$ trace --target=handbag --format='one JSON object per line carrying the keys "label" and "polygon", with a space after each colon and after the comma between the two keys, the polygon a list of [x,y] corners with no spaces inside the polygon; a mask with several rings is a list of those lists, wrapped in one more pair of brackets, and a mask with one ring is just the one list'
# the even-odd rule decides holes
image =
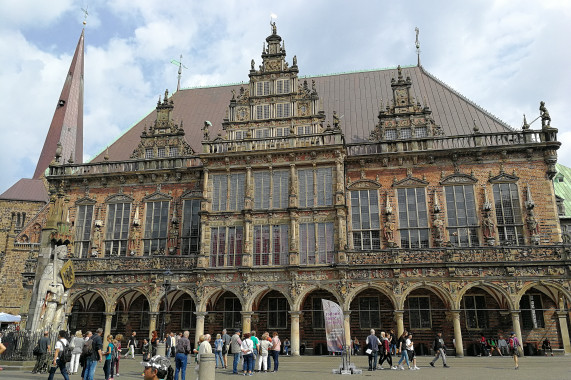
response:
{"label": "handbag", "polygon": [[367,355],[371,355],[372,353],[372,349],[368,349],[365,351]]}
{"label": "handbag", "polygon": [[40,349],[39,345],[36,345],[33,350],[33,354],[34,356],[38,356],[42,354],[41,350]]}

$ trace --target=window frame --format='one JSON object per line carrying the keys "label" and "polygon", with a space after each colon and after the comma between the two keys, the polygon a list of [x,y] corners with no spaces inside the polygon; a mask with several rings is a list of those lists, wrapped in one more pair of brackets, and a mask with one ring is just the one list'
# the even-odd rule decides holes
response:
{"label": "window frame", "polygon": [[[160,254],[166,254],[169,224],[170,200],[154,200],[145,202],[145,219],[143,243],[143,256],[151,256],[157,252]],[[156,216],[155,209],[160,203],[160,209],[157,223],[155,220]],[[155,224],[159,227],[158,232],[155,228]],[[166,203],[166,212],[163,212],[165,205]],[[149,211],[149,206],[152,206],[152,211]],[[152,249],[156,246],[157,249]]]}
{"label": "window frame", "polygon": [[[223,328],[228,330],[232,330],[237,328],[241,328],[242,324],[242,318],[241,314],[242,310],[242,306],[240,301],[238,297],[224,297],[224,305]],[[231,310],[228,310],[228,301],[232,300]],[[236,305],[240,306],[238,310],[236,310]]]}
{"label": "window frame", "polygon": [[[95,204],[78,204],[76,207],[75,230],[74,246],[75,256],[79,258],[86,258],[90,256],[91,240],[94,223],[94,212]],[[86,212],[87,208],[92,209],[89,216],[88,218]],[[87,224],[86,218],[90,219]],[[83,219],[79,216],[83,214]],[[83,209],[83,212],[79,211]]]}
{"label": "window frame", "polygon": [[[483,329],[488,328],[489,324],[489,317],[486,306],[487,306],[485,294],[465,294],[462,298],[462,304],[464,312],[465,321],[466,329],[471,330],[479,330]],[[472,298],[474,307],[469,309],[466,305],[466,298]],[[484,308],[479,308],[478,306],[477,297],[483,300]],[[482,326],[480,324],[480,319],[484,322]],[[473,325],[472,322],[476,322],[476,325]],[[468,314],[470,313],[474,316]]]}
{"label": "window frame", "polygon": [[[464,247],[473,247],[480,246],[479,227],[479,222],[478,218],[475,192],[473,184],[456,184],[454,185],[448,185],[444,186],[447,222],[447,229],[451,243],[457,246]],[[463,210],[466,223],[462,224],[457,221],[463,217],[458,215]],[[458,200],[458,189],[461,189],[462,200]],[[468,188],[471,192],[471,200],[466,197]],[[456,207],[460,204],[464,205],[463,209]],[[449,199],[451,195],[452,199]]]}
{"label": "window frame", "polygon": [[[115,256],[127,256],[130,227],[130,216],[132,209],[132,202],[114,202],[107,204],[107,216],[104,246],[105,255],[106,257]],[[117,233],[116,229],[117,223],[117,208],[120,204],[122,207],[121,216],[121,225],[119,233],[119,238],[116,238]],[[113,256],[111,253],[117,243],[118,247],[118,253]],[[128,205],[129,210],[125,210],[126,205]],[[114,210],[112,214],[111,210],[112,206]],[[113,219],[110,218],[113,213]]]}
{"label": "window frame", "polygon": [[[289,311],[287,298],[283,297],[268,297],[267,322],[267,329],[288,329],[288,313]],[[272,324],[272,315],[275,316],[276,324]],[[272,300],[275,300],[276,304],[273,308],[271,304]],[[280,307],[285,307],[281,310]],[[283,303],[283,305],[280,304]]]}
{"label": "window frame", "polygon": [[[244,239],[244,235],[243,226],[238,225],[236,226],[226,226],[210,227],[211,240],[210,247],[210,263],[211,267],[237,267],[242,266],[242,257],[244,253],[243,249]],[[222,239],[220,239],[220,231],[224,234]],[[213,252],[216,248],[217,252]]]}
{"label": "window frame", "polygon": [[[201,229],[200,216],[199,212],[201,208],[201,200],[194,198],[183,199],[182,216],[181,247],[181,255],[185,255],[200,254],[200,241]],[[190,215],[186,211],[188,202],[190,209]],[[192,247],[196,247],[194,251]],[[188,219],[190,217],[190,222]]]}
{"label": "window frame", "polygon": [[[509,242],[511,245],[515,240],[515,245],[524,244],[523,223],[523,215],[520,200],[519,188],[515,182],[497,182],[492,185],[493,190],[495,213],[498,232],[498,238],[501,243]],[[505,187],[508,187],[509,199],[504,199],[505,191]],[[512,223],[505,222],[509,217],[510,212],[513,219]],[[515,239],[507,240],[511,232]],[[512,197],[515,193],[516,198]]]}
{"label": "window frame", "polygon": [[[358,303],[359,323],[360,329],[372,329],[370,328],[379,329],[382,327],[381,318],[380,296],[359,296],[358,299]],[[377,309],[372,309],[370,301],[368,304],[369,307],[363,310],[361,300],[367,299],[371,300],[375,299],[377,303]],[[374,314],[377,319],[377,324],[373,324],[371,316]],[[363,318],[364,314],[369,316],[367,318]],[[367,321],[363,320],[366,319]]]}
{"label": "window frame", "polygon": [[[363,190],[350,190],[351,214],[351,228],[353,248],[357,250],[377,250],[381,248],[380,229],[380,221],[379,196],[378,189],[367,189]],[[367,193],[367,213],[364,215],[368,215],[367,220],[364,219],[363,208],[363,195]],[[369,242],[368,246],[364,246],[366,241]],[[376,213],[370,212],[376,208]],[[365,235],[369,235],[367,241]],[[359,241],[358,245],[354,244]],[[376,202],[371,202],[373,200]]]}
{"label": "window frame", "polygon": [[[403,187],[397,189],[397,200],[400,244],[401,248],[416,249],[430,248],[430,230],[428,218],[428,209],[426,191],[426,187]],[[409,200],[409,192],[414,189],[414,210],[408,210],[412,204]],[[414,246],[412,238],[416,237],[410,234],[415,231],[418,242],[418,246]],[[401,203],[401,191],[405,196],[405,201]],[[402,215],[406,215],[406,225],[404,225]],[[405,232],[408,238],[408,245],[405,244]],[[424,213],[424,221],[420,215],[421,212]],[[409,218],[411,214],[415,218]],[[427,240],[422,240],[424,236]],[[423,196],[419,198],[420,194]]]}
{"label": "window frame", "polygon": [[[411,329],[424,330],[428,329],[432,329],[432,308],[430,296],[426,295],[412,295],[414,296],[409,295],[407,298],[407,303],[409,314],[409,325]],[[412,308],[410,303],[411,299],[428,299],[428,308],[421,308],[420,301],[418,304],[419,308]],[[418,317],[417,319],[419,323],[418,325],[413,325],[413,312],[418,312]],[[423,318],[423,312],[427,313],[427,319],[425,315]],[[428,326],[426,326],[426,319],[428,322]]]}
{"label": "window frame", "polygon": [[252,234],[253,238],[253,267],[259,267],[281,265],[287,265],[289,261],[288,259],[289,253],[289,224],[284,224],[266,225],[254,225]]}
{"label": "window frame", "polygon": [[[543,301],[541,293],[527,293],[521,296],[519,307],[521,313],[521,317],[520,317],[522,328],[526,330],[541,329],[545,328],[545,318],[543,306]],[[522,307],[522,302],[526,297],[529,305],[529,309]],[[539,304],[539,308],[535,306],[537,301]],[[531,324],[528,324],[528,321],[531,321]]]}

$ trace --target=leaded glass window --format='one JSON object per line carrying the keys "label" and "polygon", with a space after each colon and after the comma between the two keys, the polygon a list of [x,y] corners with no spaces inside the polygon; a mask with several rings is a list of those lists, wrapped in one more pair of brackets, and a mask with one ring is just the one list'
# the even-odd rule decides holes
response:
{"label": "leaded glass window", "polygon": [[493,191],[495,203],[496,217],[500,243],[505,243],[517,245],[523,243],[522,227],[523,223],[517,185],[514,183],[497,183],[493,185]]}
{"label": "leaded glass window", "polygon": [[543,314],[541,295],[539,294],[524,294],[520,301],[521,318],[522,322],[522,327],[527,330],[538,328],[545,328],[544,313]]}
{"label": "leaded glass window", "polygon": [[322,304],[322,299],[320,298],[314,297],[316,298],[312,298],[312,327],[314,328],[318,328],[322,329],[325,327],[323,307]]}
{"label": "leaded glass window", "polygon": [[470,329],[480,329],[488,327],[488,317],[486,307],[485,296],[481,295],[465,295],[463,298],[464,307],[465,311],[466,327]]}
{"label": "leaded glass window", "polygon": [[332,189],[333,189],[332,181],[333,169],[332,167],[326,167],[324,168],[318,168],[316,172],[316,186],[317,202],[317,206],[331,206],[333,203]]}
{"label": "leaded glass window", "polygon": [[105,256],[126,256],[127,251],[129,227],[129,223],[131,207],[131,203],[115,203],[113,204],[108,204],[107,209],[106,235],[105,240]]}
{"label": "leaded glass window", "polygon": [[228,211],[240,211],[244,208],[245,186],[245,173],[234,173],[230,175],[230,191],[229,198]]}
{"label": "leaded glass window", "polygon": [[187,200],[184,200],[183,207],[182,245],[181,251],[183,255],[198,254],[200,247],[200,218],[199,214],[200,206],[200,200],[196,199],[191,199]]}
{"label": "leaded glass window", "polygon": [[288,225],[255,225],[253,233],[254,245],[254,266],[281,265],[287,265],[288,261],[289,244],[288,243]]}
{"label": "leaded glass window", "polygon": [[280,170],[276,171],[273,171],[272,180],[272,209],[284,209],[288,207],[289,189],[289,171],[285,170]]}
{"label": "leaded glass window", "polygon": [[235,297],[224,298],[224,328],[228,330],[234,329],[242,327],[241,308],[241,304],[239,299]]}
{"label": "leaded glass window", "polygon": [[254,209],[269,209],[270,207],[271,188],[270,173],[268,170],[263,172],[253,172],[254,182]]}
{"label": "leaded glass window", "polygon": [[361,190],[359,191],[351,191],[351,206],[352,232],[354,249],[361,250],[369,250],[380,249],[380,224],[378,200],[378,190]]}
{"label": "leaded glass window", "polygon": [[268,81],[261,81],[256,83],[256,96],[270,95],[270,82]]}
{"label": "leaded glass window", "polygon": [[410,139],[412,136],[412,132],[410,128],[404,128],[400,130],[400,138],[405,139]]}
{"label": "leaded glass window", "polygon": [[300,262],[303,265],[322,264],[333,263],[334,251],[334,232],[333,223],[300,223],[299,228]]}
{"label": "leaded glass window", "polygon": [[290,81],[291,80],[287,79],[276,80],[276,94],[287,94],[291,92],[290,89]]}
{"label": "leaded glass window", "polygon": [[409,296],[408,298],[409,316],[410,328],[415,329],[431,328],[431,319],[430,298],[427,296]]}
{"label": "leaded glass window", "polygon": [[445,187],[446,205],[448,224],[448,229],[451,243],[457,246],[479,246],[478,229],[478,220],[476,212],[474,189],[472,185],[455,185]]}
{"label": "leaded glass window", "polygon": [[288,311],[288,306],[287,299],[282,297],[278,297],[274,298],[268,298],[268,329],[287,329]]}
{"label": "leaded glass window", "polygon": [[298,169],[298,182],[299,190],[298,188],[299,207],[313,207],[314,205],[315,194],[314,193],[314,182],[313,169]]}
{"label": "leaded glass window", "polygon": [[190,330],[196,326],[196,322],[195,305],[192,299],[183,299],[183,306],[181,322],[181,330]]}
{"label": "leaded glass window", "polygon": [[155,201],[153,202],[147,202],[146,207],[144,242],[144,255],[159,254],[164,254],[166,247],[168,228],[168,221],[169,201]]}
{"label": "leaded glass window", "polygon": [[74,243],[75,251],[75,256],[82,258],[88,257],[93,219],[93,213],[94,205],[77,205],[77,213],[75,223],[75,239]]}
{"label": "leaded glass window", "polygon": [[290,117],[291,115],[291,104],[289,103],[277,103],[276,106],[276,117],[279,118],[283,118]]}
{"label": "leaded glass window", "polygon": [[359,323],[361,329],[380,328],[381,327],[380,314],[380,306],[378,297],[359,297]]}
{"label": "leaded glass window", "polygon": [[428,218],[425,193],[425,188],[397,188],[399,219],[399,229],[401,240],[401,248],[425,248],[429,247],[429,239]]}
{"label": "leaded glass window", "polygon": [[385,132],[385,140],[394,140],[397,138],[397,134],[396,129],[386,129]]}
{"label": "leaded glass window", "polygon": [[229,266],[233,267],[242,265],[243,246],[243,226],[236,226],[234,227],[211,227],[211,240],[210,259],[212,267],[216,267]]}
{"label": "leaded glass window", "polygon": [[228,176],[225,174],[217,174],[212,176],[213,189],[212,202],[212,211],[226,211],[227,206],[228,190]]}
{"label": "leaded glass window", "polygon": [[269,119],[270,117],[270,105],[268,104],[264,104],[260,105],[257,105],[256,108],[256,119],[260,120],[263,119]]}

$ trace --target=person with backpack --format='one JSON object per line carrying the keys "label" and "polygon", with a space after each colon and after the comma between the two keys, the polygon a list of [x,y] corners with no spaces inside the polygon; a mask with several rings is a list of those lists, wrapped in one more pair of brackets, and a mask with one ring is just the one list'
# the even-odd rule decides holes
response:
{"label": "person with backpack", "polygon": [[519,347],[523,348],[522,344],[521,343],[514,332],[511,332],[511,335],[509,339],[508,345],[510,353],[514,359],[515,367],[514,369],[517,370],[519,369],[518,356],[519,358]]}
{"label": "person with backpack", "polygon": [[50,369],[49,374],[48,380],[53,380],[55,372],[59,368],[61,373],[65,380],[69,380],[68,373],[66,367],[66,363],[67,351],[69,351],[69,358],[67,361],[71,361],[71,350],[65,350],[69,345],[68,341],[66,338],[67,334],[65,330],[60,330],[58,334],[58,340],[55,345],[55,351],[52,365]]}
{"label": "person with backpack", "polygon": [[[102,338],[101,336],[103,332],[103,328],[98,328],[95,335],[90,339],[91,343],[87,350],[90,354],[86,356],[86,360],[85,375],[84,380],[94,380],[94,375],[96,368],[98,362],[102,362],[103,358],[102,350],[103,346]],[[89,341],[84,345],[88,347]]]}
{"label": "person with backpack", "polygon": [[114,351],[116,352],[115,346],[113,343],[113,339],[114,339],[113,335],[109,335],[108,334],[107,339],[108,344],[106,352],[104,353],[105,357],[105,361],[103,369],[105,376],[105,380],[108,380],[113,378],[113,370],[112,368]]}

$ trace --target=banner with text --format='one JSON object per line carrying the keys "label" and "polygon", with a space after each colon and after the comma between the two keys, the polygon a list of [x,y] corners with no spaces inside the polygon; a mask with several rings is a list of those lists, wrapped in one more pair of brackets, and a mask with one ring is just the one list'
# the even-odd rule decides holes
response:
{"label": "banner with text", "polygon": [[344,335],[344,317],[343,312],[340,306],[334,302],[328,300],[322,299],[322,304],[323,308],[327,343],[329,352],[342,352],[345,340]]}

